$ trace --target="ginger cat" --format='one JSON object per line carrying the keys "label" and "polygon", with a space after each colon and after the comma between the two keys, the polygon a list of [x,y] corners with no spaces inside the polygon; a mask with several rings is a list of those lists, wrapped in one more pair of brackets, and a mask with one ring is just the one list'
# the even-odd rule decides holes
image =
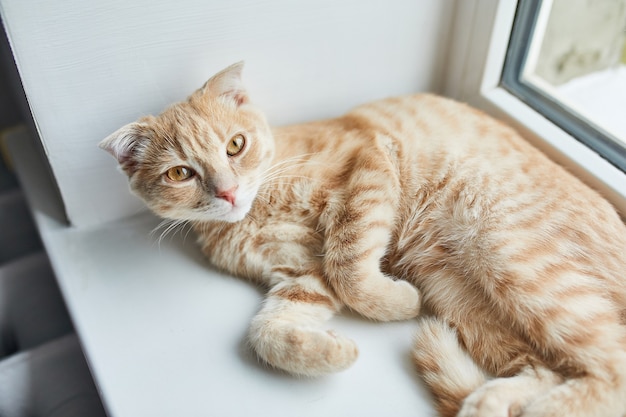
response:
{"label": "ginger cat", "polygon": [[413,355],[417,367],[432,392],[441,416],[616,417],[626,416],[626,227],[607,201],[534,149],[512,129],[463,104],[428,94],[389,99],[364,105],[336,119],[271,129],[260,111],[251,104],[241,81],[241,62],[218,73],[184,102],[174,104],[157,117],[148,116],[119,129],[99,145],[116,157],[129,179],[130,187],[158,216],[192,223],[206,257],[219,268],[268,287],[267,299],[251,325],[249,337],[259,357],[273,366],[295,374],[313,376],[345,370],[358,358],[355,342],[324,327],[324,322],[345,306],[369,318],[382,321],[411,319],[424,309]]}

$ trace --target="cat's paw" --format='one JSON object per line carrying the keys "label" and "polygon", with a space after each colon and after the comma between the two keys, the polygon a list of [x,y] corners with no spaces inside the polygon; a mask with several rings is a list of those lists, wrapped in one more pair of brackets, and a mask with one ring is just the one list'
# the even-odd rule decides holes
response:
{"label": "cat's paw", "polygon": [[[555,398],[546,397],[546,393],[563,382],[562,377],[558,374],[548,369],[540,367],[528,367],[519,374],[511,377],[493,379],[480,387],[468,396],[464,401],[457,417],[512,417],[551,416],[572,415],[564,410],[561,404],[554,407]],[[549,411],[549,407],[553,407],[551,411]]]}
{"label": "cat's paw", "polygon": [[519,417],[522,413],[523,409],[534,396],[536,388],[535,384],[527,378],[518,376],[510,378],[497,378],[485,384],[469,395],[463,402],[461,409],[456,417]]}
{"label": "cat's paw", "polygon": [[400,280],[395,281],[388,277],[381,276],[381,279],[363,282],[352,298],[343,299],[350,307],[366,317],[376,320],[383,321],[387,321],[404,320],[416,317],[419,313],[421,304],[421,299],[420,294],[417,288],[406,281]]}
{"label": "cat's paw", "polygon": [[281,323],[257,323],[253,322],[250,333],[250,341],[259,357],[269,364],[293,374],[313,377],[338,372],[346,369],[354,363],[358,356],[358,348],[353,341],[334,332],[289,325],[281,325]]}
{"label": "cat's paw", "polygon": [[490,393],[479,393],[475,392],[466,398],[462,405],[457,417],[514,417],[519,416],[521,409],[517,410],[510,408],[510,404],[504,399]]}
{"label": "cat's paw", "polygon": [[389,320],[402,320],[414,318],[419,314],[421,306],[421,297],[418,289],[407,281],[399,280],[394,282],[396,297],[398,297],[398,307],[395,312],[394,310],[388,319]]}

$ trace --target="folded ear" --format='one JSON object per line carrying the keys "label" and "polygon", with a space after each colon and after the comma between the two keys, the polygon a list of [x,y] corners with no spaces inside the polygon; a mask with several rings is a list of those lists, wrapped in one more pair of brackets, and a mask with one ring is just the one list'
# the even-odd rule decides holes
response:
{"label": "folded ear", "polygon": [[148,139],[146,132],[145,125],[137,122],[133,122],[119,129],[100,142],[98,146],[108,152],[116,158],[121,168],[130,176],[135,172],[140,157]]}
{"label": "folded ear", "polygon": [[248,101],[248,95],[246,90],[243,85],[241,75],[244,64],[245,62],[241,61],[234,64],[221,71],[209,79],[200,90],[202,95],[209,95],[213,97],[217,97],[222,96],[233,100],[238,107]]}

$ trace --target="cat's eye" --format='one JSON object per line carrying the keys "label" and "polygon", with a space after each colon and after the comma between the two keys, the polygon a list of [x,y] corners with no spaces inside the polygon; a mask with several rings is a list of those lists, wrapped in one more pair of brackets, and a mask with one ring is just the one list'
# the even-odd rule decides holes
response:
{"label": "cat's eye", "polygon": [[188,179],[194,176],[195,172],[191,169],[183,166],[177,166],[167,170],[166,175],[169,180],[177,182],[183,181]]}
{"label": "cat's eye", "polygon": [[228,142],[226,150],[229,157],[230,156],[234,156],[240,153],[243,149],[245,145],[245,139],[243,135],[239,134],[235,136]]}

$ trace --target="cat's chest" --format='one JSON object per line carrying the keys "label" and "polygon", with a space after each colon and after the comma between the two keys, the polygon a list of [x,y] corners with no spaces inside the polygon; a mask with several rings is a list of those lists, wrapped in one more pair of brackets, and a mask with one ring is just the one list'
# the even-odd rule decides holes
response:
{"label": "cat's chest", "polygon": [[258,220],[280,224],[280,223],[295,224],[316,229],[319,218],[327,204],[329,192],[325,191],[321,181],[308,177],[303,176],[294,180],[272,184],[267,191],[259,196],[259,206],[254,215],[259,217]]}
{"label": "cat's chest", "polygon": [[[241,242],[242,247],[240,260],[246,269],[252,268],[260,275],[267,275],[269,267],[306,264],[317,261],[323,249],[323,231],[318,228],[319,212],[320,197],[316,187],[306,177],[294,181],[272,184],[272,188],[261,190],[254,205],[245,222],[234,226],[231,239]],[[228,241],[222,244],[229,245]]]}

